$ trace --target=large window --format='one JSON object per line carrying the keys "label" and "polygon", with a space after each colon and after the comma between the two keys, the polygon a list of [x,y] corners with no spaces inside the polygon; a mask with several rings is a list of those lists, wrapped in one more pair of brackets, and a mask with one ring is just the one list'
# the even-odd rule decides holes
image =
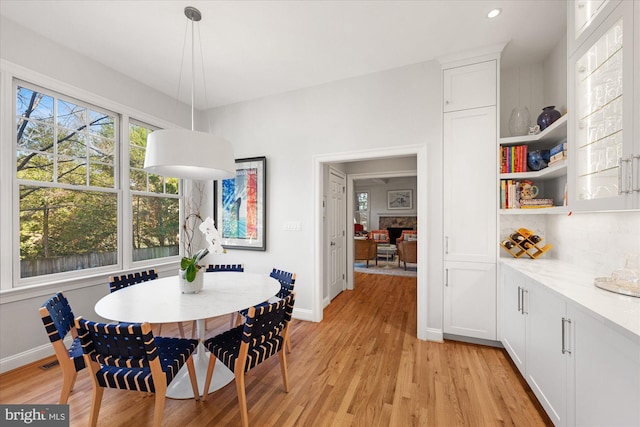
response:
{"label": "large window", "polygon": [[[25,278],[102,267],[115,267],[122,263],[122,245],[132,245],[132,258],[123,262],[128,265],[135,261],[178,255],[179,211],[178,179],[146,174],[142,169],[147,134],[151,127],[138,124],[131,125],[129,134],[121,138],[119,114],[29,84],[19,83],[15,86],[16,126],[16,175],[19,193],[20,278]],[[127,141],[129,145],[130,168],[121,168],[120,154]],[[132,224],[125,226],[117,222],[124,218],[132,218]],[[131,230],[134,235],[119,237],[119,230]],[[131,200],[131,213],[126,215],[118,215],[126,208]]]}
{"label": "large window", "polygon": [[362,225],[365,232],[369,230],[369,192],[356,192],[356,223]]}
{"label": "large window", "polygon": [[132,235],[133,261],[143,260],[178,255],[179,251],[178,235],[179,231],[179,180],[175,178],[168,178],[147,173],[143,169],[146,147],[147,135],[154,130],[148,126],[138,123],[131,123],[129,129],[129,156],[130,160],[129,171],[130,178],[129,183],[132,195]]}

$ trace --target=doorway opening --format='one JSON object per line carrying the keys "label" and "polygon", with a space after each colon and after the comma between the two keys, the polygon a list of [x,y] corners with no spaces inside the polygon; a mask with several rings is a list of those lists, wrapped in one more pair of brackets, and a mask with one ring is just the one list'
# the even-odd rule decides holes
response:
{"label": "doorway opening", "polygon": [[[313,166],[314,234],[314,273],[312,291],[313,321],[321,321],[324,307],[330,303],[328,288],[327,248],[330,244],[327,234],[326,215],[326,207],[329,166],[346,170],[346,164],[354,162],[377,161],[391,162],[395,159],[415,155],[416,165],[415,170],[395,171],[398,176],[417,176],[417,192],[423,196],[418,199],[416,205],[416,214],[419,224],[423,224],[425,231],[427,224],[427,150],[426,145],[416,145],[345,153],[341,153],[313,156]],[[419,339],[427,340],[427,273],[427,239],[420,239],[418,244],[417,311],[417,334]],[[354,208],[353,176],[359,175],[355,167],[348,176],[347,182],[345,218],[351,219]],[[353,248],[354,226],[346,227],[347,259],[346,264],[352,276],[348,282],[352,287],[353,279]]]}

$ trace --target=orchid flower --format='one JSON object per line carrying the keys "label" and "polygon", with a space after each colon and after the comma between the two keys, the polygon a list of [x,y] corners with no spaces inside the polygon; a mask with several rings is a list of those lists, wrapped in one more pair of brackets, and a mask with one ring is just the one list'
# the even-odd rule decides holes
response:
{"label": "orchid flower", "polygon": [[197,272],[200,267],[197,264],[200,260],[210,253],[217,254],[225,253],[226,251],[220,242],[221,238],[211,217],[207,217],[199,226],[200,231],[205,235],[205,238],[208,243],[208,248],[201,249],[191,258],[186,257],[182,259],[181,267],[186,273],[186,277],[187,281],[192,282],[195,278]]}

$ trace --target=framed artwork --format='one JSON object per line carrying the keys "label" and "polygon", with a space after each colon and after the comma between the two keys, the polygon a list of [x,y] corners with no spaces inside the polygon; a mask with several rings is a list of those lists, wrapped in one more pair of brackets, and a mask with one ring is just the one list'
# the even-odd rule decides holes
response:
{"label": "framed artwork", "polygon": [[228,249],[237,249],[266,251],[266,157],[236,159],[236,176],[233,178],[217,181],[215,187],[215,206],[216,226],[221,237],[223,248]]}
{"label": "framed artwork", "polygon": [[388,197],[388,210],[401,209],[413,209],[412,194],[412,189],[406,190],[391,190],[387,191]]}

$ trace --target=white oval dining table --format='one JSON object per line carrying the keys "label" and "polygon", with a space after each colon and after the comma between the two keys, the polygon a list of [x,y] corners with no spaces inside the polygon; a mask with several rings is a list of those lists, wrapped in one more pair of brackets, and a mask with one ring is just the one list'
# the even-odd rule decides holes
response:
{"label": "white oval dining table", "polygon": [[[237,272],[204,272],[204,286],[200,292],[191,294],[181,294],[178,276],[165,277],[127,287],[106,295],[97,302],[94,309],[99,316],[113,321],[132,322],[167,323],[197,321],[197,333],[200,340],[197,351],[194,355],[194,361],[200,395],[203,395],[205,378],[209,361],[209,353],[203,345],[205,333],[205,319],[233,313],[268,300],[280,290],[280,282],[264,274]],[[194,398],[186,366],[183,366],[167,389],[167,397],[179,399]],[[217,361],[210,391],[214,391],[233,381],[234,375],[222,362]]]}

